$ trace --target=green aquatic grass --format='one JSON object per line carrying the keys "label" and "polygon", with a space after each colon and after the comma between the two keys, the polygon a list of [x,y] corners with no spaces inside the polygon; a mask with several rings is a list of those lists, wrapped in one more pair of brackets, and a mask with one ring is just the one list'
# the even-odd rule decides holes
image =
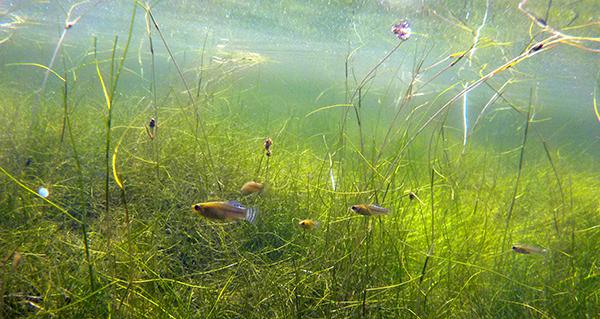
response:
{"label": "green aquatic grass", "polygon": [[[90,261],[85,261],[85,242],[76,226],[49,205],[3,178],[2,210],[8,213],[2,224],[2,246],[9,256],[15,249],[23,256],[16,270],[6,261],[3,266],[5,314],[26,316],[36,314],[76,317],[87,314],[106,315],[109,310],[96,304],[119,304],[118,311],[112,315],[166,317],[284,317],[411,316],[477,316],[490,317],[549,316],[580,316],[598,311],[595,244],[598,208],[596,175],[555,162],[570,182],[565,184],[568,207],[564,207],[555,182],[553,168],[542,161],[525,164],[508,234],[509,242],[525,242],[548,248],[548,255],[514,255],[501,240],[505,227],[504,212],[512,197],[518,152],[490,155],[476,148],[461,157],[462,143],[440,142],[449,152],[450,161],[444,161],[439,147],[433,152],[435,172],[427,173],[427,162],[420,162],[417,147],[412,161],[403,164],[403,171],[413,172],[391,190],[386,204],[393,214],[376,219],[353,215],[347,208],[354,202],[368,200],[356,186],[364,173],[350,169],[358,156],[348,155],[344,176],[336,176],[337,191],[332,190],[329,180],[330,165],[326,151],[317,152],[298,143],[293,128],[276,139],[270,164],[269,192],[254,198],[241,198],[237,191],[244,182],[255,177],[256,163],[261,160],[263,133],[250,138],[248,132],[261,131],[251,123],[240,126],[235,114],[225,120],[218,110],[208,110],[207,128],[223,183],[223,194],[213,193],[219,188],[203,189],[201,170],[206,167],[194,153],[195,136],[178,128],[186,125],[186,111],[166,106],[163,115],[160,181],[155,178],[152,143],[145,132],[146,117],[143,106],[135,110],[114,109],[116,137],[125,132],[119,151],[119,172],[128,188],[131,239],[129,248],[123,204],[111,202],[113,220],[106,224],[103,214],[101,162],[97,154],[103,127],[94,107],[82,107],[71,116],[86,186],[80,187],[78,168],[64,161],[72,156],[66,149],[41,147],[29,167],[7,158],[28,151],[28,147],[15,139],[18,135],[5,136],[16,145],[15,153],[2,155],[2,167],[31,188],[52,180],[51,198],[58,206],[79,216],[85,212],[76,198],[84,192],[89,212]],[[191,214],[190,204],[215,197],[237,199],[262,209],[256,224],[214,223]],[[61,113],[48,117],[51,133],[40,137],[40,145],[59,145]],[[325,223],[314,232],[304,232],[294,226],[300,218],[313,218]],[[553,211],[560,210],[561,236],[554,231]],[[424,205],[403,195],[409,189],[417,189]],[[90,287],[88,266],[93,266],[99,284]],[[119,187],[111,181],[110,190],[118,198]],[[105,225],[114,226],[111,245]],[[104,261],[112,255],[115,259],[114,270]],[[57,167],[52,172],[43,170],[45,166]],[[533,134],[529,143],[540,143]],[[504,263],[497,265],[496,259],[503,256]]]}
{"label": "green aquatic grass", "polygon": [[[42,127],[30,133],[27,129],[31,114],[20,112],[28,103],[9,87],[0,87],[1,136],[0,177],[0,277],[1,315],[8,317],[121,317],[210,318],[487,317],[574,317],[592,317],[600,312],[598,248],[600,202],[596,194],[600,184],[592,159],[560,154],[531,117],[538,106],[537,101],[512,97],[500,88],[497,103],[511,110],[482,116],[481,128],[470,135],[468,149],[463,148],[462,131],[451,126],[452,102],[484,83],[503,88],[493,79],[510,61],[457,92],[458,82],[443,86],[427,104],[411,96],[431,83],[415,84],[425,57],[415,58],[411,83],[399,94],[387,90],[381,99],[400,101],[391,120],[364,107],[376,87],[364,85],[379,65],[365,72],[364,80],[353,84],[348,76],[351,60],[346,58],[346,78],[340,77],[340,101],[354,101],[354,91],[360,103],[355,109],[357,125],[347,119],[350,107],[307,106],[289,107],[287,111],[265,111],[265,105],[295,106],[294,98],[315,101],[307,87],[306,94],[277,90],[277,79],[262,78],[260,86],[229,78],[231,70],[203,69],[204,47],[195,101],[178,65],[173,81],[183,83],[189,100],[176,93],[178,85],[156,81],[154,49],[150,51],[151,79],[135,78],[125,64],[129,39],[122,49],[115,40],[112,48],[77,66],[79,80],[71,79],[66,65],[61,101],[44,102]],[[256,223],[216,223],[193,214],[191,204],[212,199],[235,199],[261,210]],[[377,202],[392,211],[387,217],[363,217],[348,211],[351,204]],[[238,192],[243,182],[256,179],[268,185],[265,194],[243,197]],[[160,148],[145,130],[150,116],[157,113],[160,103]],[[515,242],[547,248],[546,254],[520,255],[509,249]],[[506,136],[485,131],[485,126],[498,122],[517,133]],[[299,229],[296,222],[307,217],[322,222],[314,232]],[[147,41],[152,42],[151,26],[161,31],[145,4]],[[134,79],[151,88],[150,97],[123,84]],[[262,142],[268,136],[274,139],[273,155],[266,158]],[[50,198],[43,199],[34,192],[42,184],[50,189]],[[468,53],[470,49],[431,77],[441,76]],[[160,34],[172,64],[178,58]],[[202,83],[231,82],[235,85],[200,87]],[[64,147],[62,135],[66,128],[70,147]],[[111,106],[118,95],[118,107]],[[96,81],[82,82],[88,76]]]}

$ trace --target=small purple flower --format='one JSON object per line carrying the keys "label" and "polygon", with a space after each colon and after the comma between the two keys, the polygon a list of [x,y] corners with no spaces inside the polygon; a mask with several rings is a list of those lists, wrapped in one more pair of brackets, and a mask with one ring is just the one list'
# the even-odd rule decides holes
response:
{"label": "small purple flower", "polygon": [[411,32],[410,23],[405,20],[401,22],[392,26],[391,32],[395,34],[400,40],[406,40],[411,36]]}

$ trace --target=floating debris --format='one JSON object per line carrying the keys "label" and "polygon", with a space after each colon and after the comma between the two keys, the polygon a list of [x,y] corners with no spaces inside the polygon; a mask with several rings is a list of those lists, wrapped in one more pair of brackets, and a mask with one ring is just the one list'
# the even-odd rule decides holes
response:
{"label": "floating debris", "polygon": [[49,190],[43,186],[38,188],[37,192],[41,197],[46,198],[49,196]]}

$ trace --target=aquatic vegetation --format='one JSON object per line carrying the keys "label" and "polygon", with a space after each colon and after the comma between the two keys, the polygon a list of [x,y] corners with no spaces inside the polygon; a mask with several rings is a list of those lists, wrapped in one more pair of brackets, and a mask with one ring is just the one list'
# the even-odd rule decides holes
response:
{"label": "aquatic vegetation", "polygon": [[156,122],[155,118],[151,118],[146,127],[145,125],[146,132],[149,138],[152,140],[156,137],[156,132],[157,128],[156,126]]}
{"label": "aquatic vegetation", "polygon": [[403,21],[401,22],[393,25],[391,31],[394,34],[401,40],[407,40],[412,35],[410,25],[408,21]]}
{"label": "aquatic vegetation", "polygon": [[270,157],[272,153],[271,148],[272,144],[273,146],[273,141],[269,138],[267,137],[264,142],[265,155],[268,157]]}
{"label": "aquatic vegetation", "polygon": [[[11,14],[28,18],[1,45],[0,126],[0,210],[0,317],[337,318],[527,318],[591,318],[600,312],[598,238],[600,231],[598,104],[597,25],[594,2],[521,1],[517,3],[440,1],[412,2],[250,2],[138,1],[125,2],[46,2],[42,10],[23,1]],[[30,126],[35,105],[40,125]],[[44,94],[37,93],[45,80]]]}
{"label": "aquatic vegetation", "polygon": [[25,24],[26,20],[22,17],[18,15],[11,13],[0,13],[0,44],[7,42],[12,36],[16,29],[20,27],[21,25]]}
{"label": "aquatic vegetation", "polygon": [[257,65],[262,64],[269,62],[269,58],[264,56],[259,53],[248,51],[240,50],[236,50],[228,51],[225,46],[217,47],[218,50],[216,54],[212,57],[212,61],[217,64],[222,65],[230,69],[226,72],[233,72],[242,70],[253,67]]}

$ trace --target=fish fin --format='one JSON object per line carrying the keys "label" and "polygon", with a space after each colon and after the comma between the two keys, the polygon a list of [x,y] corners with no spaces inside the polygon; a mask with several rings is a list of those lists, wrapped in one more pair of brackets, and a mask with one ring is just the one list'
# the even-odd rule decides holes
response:
{"label": "fish fin", "polygon": [[240,203],[236,201],[232,200],[231,200],[227,202],[227,204],[231,205],[237,208],[244,209],[246,208]]}
{"label": "fish fin", "polygon": [[248,208],[246,211],[246,216],[245,218],[248,222],[253,223],[254,223],[259,212],[258,208],[251,207],[253,208]]}
{"label": "fish fin", "polygon": [[377,210],[379,210],[378,214],[379,213],[386,214],[389,212],[389,209],[382,207],[376,204],[370,204],[372,210],[373,208]]}

